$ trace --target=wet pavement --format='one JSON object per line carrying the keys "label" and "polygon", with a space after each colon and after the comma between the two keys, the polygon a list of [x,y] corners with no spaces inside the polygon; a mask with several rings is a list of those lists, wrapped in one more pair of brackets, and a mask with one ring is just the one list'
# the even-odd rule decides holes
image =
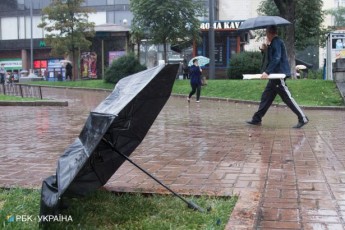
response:
{"label": "wet pavement", "polygon": [[[311,122],[301,129],[291,129],[298,122],[295,116],[288,108],[272,106],[264,118],[262,126],[251,126],[244,123],[257,110],[257,105],[213,100],[202,100],[199,104],[192,100],[189,105],[184,97],[171,97],[141,144],[131,156],[131,159],[177,192],[183,194],[209,194],[221,196],[239,194],[239,199],[225,229],[345,229],[345,112],[340,110],[304,110]],[[43,179],[55,173],[57,161],[68,145],[72,143],[79,134],[90,111],[98,105],[109,93],[105,91],[90,91],[49,88],[42,88],[44,97],[68,101],[68,107],[45,106],[45,107],[0,106],[0,187],[16,187],[40,188]],[[116,191],[133,191],[163,193],[168,193],[165,189],[132,165],[126,161],[105,186],[106,189]]]}

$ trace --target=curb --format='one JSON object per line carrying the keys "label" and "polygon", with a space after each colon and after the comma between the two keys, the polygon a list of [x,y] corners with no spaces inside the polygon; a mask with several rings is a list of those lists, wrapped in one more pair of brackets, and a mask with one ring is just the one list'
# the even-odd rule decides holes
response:
{"label": "curb", "polygon": [[[214,97],[202,97],[203,100],[218,101],[222,101],[236,103],[246,104],[250,104],[259,105],[260,102],[258,101],[251,101],[235,99],[222,98]],[[345,111],[345,106],[299,106],[302,108],[308,110],[328,110]],[[177,94],[171,94],[171,96],[185,98],[187,97],[187,95]],[[273,103],[272,106],[281,107],[287,107],[285,104]]]}
{"label": "curb", "polygon": [[[57,86],[43,85],[35,85],[37,86],[49,88],[58,88],[63,89],[80,90],[86,90],[99,91],[104,92],[102,91],[107,91],[111,92],[114,90],[112,89],[106,89],[96,88],[92,88],[76,87],[61,86]],[[29,85],[27,84],[22,84],[25,85]]]}
{"label": "curb", "polygon": [[68,106],[68,102],[66,101],[0,101],[0,106],[62,106]]}

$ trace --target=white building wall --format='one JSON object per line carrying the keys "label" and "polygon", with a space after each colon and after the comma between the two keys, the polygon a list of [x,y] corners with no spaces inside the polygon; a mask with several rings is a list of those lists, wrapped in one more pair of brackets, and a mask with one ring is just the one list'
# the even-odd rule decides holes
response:
{"label": "white building wall", "polygon": [[97,12],[95,13],[89,14],[89,20],[90,22],[94,22],[97,25],[105,24],[106,22],[106,12]]}
{"label": "white building wall", "polygon": [[[27,39],[31,39],[31,18],[29,15],[24,17],[4,17],[0,18],[1,30],[1,36],[0,40],[6,40]],[[33,16],[32,20],[33,24],[33,39],[39,38],[43,38],[43,37],[46,32],[42,28],[38,28],[38,26],[41,22],[41,16]],[[106,23],[106,12],[98,12],[89,15],[89,21],[93,22],[97,25],[104,24]]]}
{"label": "white building wall", "polygon": [[19,17],[18,20],[19,23],[18,24],[19,39],[25,39],[25,17]]}
{"label": "white building wall", "polygon": [[219,19],[222,20],[245,20],[249,18],[257,16],[257,10],[259,3],[263,0],[220,0],[219,3]]}
{"label": "white building wall", "polygon": [[[258,16],[257,9],[259,5],[262,0],[220,0],[219,3],[219,19],[222,20],[246,20],[246,19]],[[258,51],[260,44],[265,40],[261,38],[258,42],[256,38],[250,40],[249,44],[245,45],[244,49],[248,51]],[[254,35],[255,35],[255,31],[252,31]]]}
{"label": "white building wall", "polygon": [[17,18],[15,17],[8,17],[6,18],[2,18],[1,21],[1,28],[2,40],[18,39],[17,20]]}
{"label": "white building wall", "polygon": [[[39,38],[43,38],[43,30],[44,29],[36,27],[41,23],[41,17],[39,16],[33,16],[32,22],[33,26],[32,31],[33,29],[33,37],[34,39]],[[25,19],[25,24],[26,28],[20,28],[25,30],[25,38],[27,39],[31,38],[31,20],[30,16],[26,16]]]}

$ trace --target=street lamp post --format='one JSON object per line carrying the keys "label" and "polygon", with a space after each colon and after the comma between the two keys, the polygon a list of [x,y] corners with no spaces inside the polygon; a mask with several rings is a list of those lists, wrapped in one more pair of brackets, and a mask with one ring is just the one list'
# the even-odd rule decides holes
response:
{"label": "street lamp post", "polygon": [[209,30],[209,56],[210,60],[209,67],[209,77],[210,79],[214,79],[215,77],[215,57],[214,52],[215,42],[214,23],[214,0],[209,0],[209,21],[210,25]]}
{"label": "street lamp post", "polygon": [[33,5],[32,7],[33,3],[32,0],[30,2],[30,20],[31,26],[30,31],[31,35],[30,40],[30,56],[31,54],[30,59],[30,72],[33,73]]}
{"label": "street lamp post", "polygon": [[31,33],[30,40],[30,66],[29,77],[38,77],[34,74],[33,63],[33,57],[34,59],[33,50],[33,0],[30,0],[30,25],[31,23],[30,32]]}

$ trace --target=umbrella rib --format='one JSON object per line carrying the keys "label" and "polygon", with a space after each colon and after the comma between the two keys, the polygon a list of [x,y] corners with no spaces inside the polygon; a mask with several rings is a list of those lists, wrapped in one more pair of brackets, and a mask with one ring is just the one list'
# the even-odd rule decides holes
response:
{"label": "umbrella rib", "polygon": [[197,210],[204,213],[205,211],[205,210],[194,203],[195,202],[189,201],[187,200],[178,194],[170,188],[144,169],[142,168],[128,157],[124,154],[117,150],[113,144],[108,140],[104,138],[102,138],[102,141],[109,145],[112,150],[124,158],[139,169],[147,175],[153,179],[158,183],[171,192],[171,193],[179,198],[187,204],[189,208],[194,209],[192,210]]}

